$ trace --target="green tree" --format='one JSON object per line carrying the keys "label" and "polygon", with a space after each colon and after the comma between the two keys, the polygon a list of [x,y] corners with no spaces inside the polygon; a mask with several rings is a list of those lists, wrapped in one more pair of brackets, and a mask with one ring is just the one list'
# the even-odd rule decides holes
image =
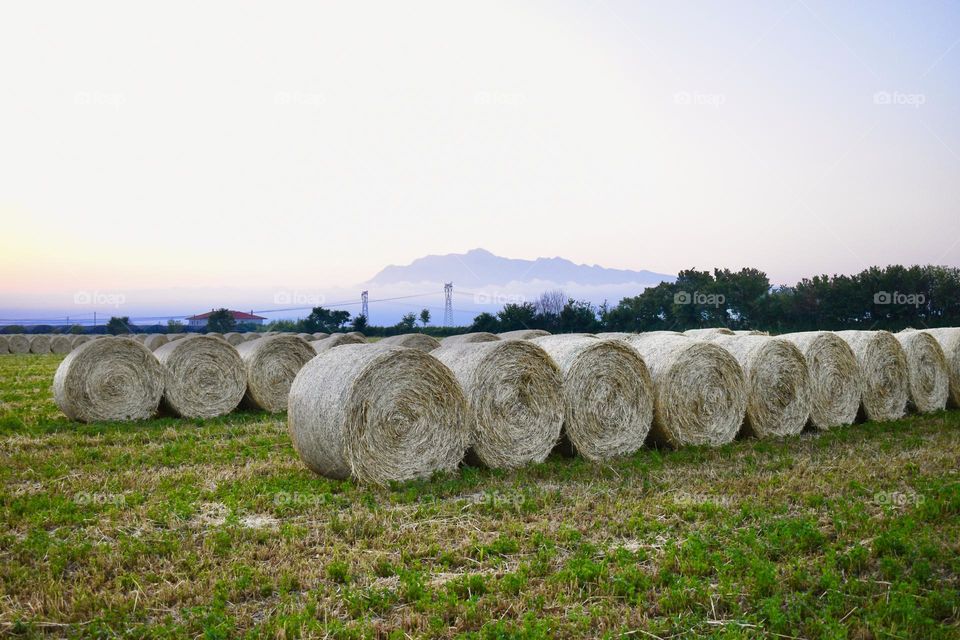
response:
{"label": "green tree", "polygon": [[78,335],[84,333],[84,328],[80,325],[72,325],[69,330],[69,333],[76,335]]}
{"label": "green tree", "polygon": [[167,321],[167,333],[181,333],[184,331],[184,327],[183,323],[177,320],[171,319]]}
{"label": "green tree", "polygon": [[368,325],[366,316],[362,314],[355,316],[352,322],[352,327],[354,331],[363,332],[368,329]]}
{"label": "green tree", "polygon": [[431,314],[429,309],[425,308],[421,310],[419,315],[419,319],[423,328],[427,327],[425,326],[430,322],[431,318]]}
{"label": "green tree", "polygon": [[403,316],[400,322],[396,325],[398,329],[404,332],[409,332],[414,330],[416,325],[417,317],[413,312],[409,312]]}
{"label": "green tree", "polygon": [[499,322],[495,316],[487,312],[483,312],[477,316],[476,316],[470,328],[470,332],[490,332],[495,333],[499,331]]}
{"label": "green tree", "polygon": [[531,303],[507,303],[497,314],[497,318],[499,322],[499,329],[502,331],[509,331],[525,329],[542,328],[539,326],[542,318],[537,314],[537,309],[535,305]]}
{"label": "green tree", "polygon": [[236,321],[231,312],[225,308],[221,308],[212,312],[209,316],[207,322],[207,331],[223,333],[233,331],[236,325]]}
{"label": "green tree", "polygon": [[351,314],[347,311],[341,310],[334,311],[323,307],[314,307],[308,317],[300,323],[302,330],[309,333],[320,332],[332,333],[340,330],[350,319]]}
{"label": "green tree", "polygon": [[132,332],[129,317],[111,317],[106,325],[107,332],[113,335],[118,335]]}

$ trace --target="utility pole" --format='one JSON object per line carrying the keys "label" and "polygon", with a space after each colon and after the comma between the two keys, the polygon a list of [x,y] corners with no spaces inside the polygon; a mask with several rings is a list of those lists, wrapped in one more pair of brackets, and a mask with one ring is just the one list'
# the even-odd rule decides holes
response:
{"label": "utility pole", "polygon": [[449,282],[444,285],[445,304],[444,305],[444,326],[453,326],[452,293],[453,295],[453,283]]}
{"label": "utility pole", "polygon": [[368,293],[365,289],[361,294],[361,302],[362,304],[361,309],[361,313],[369,323]]}

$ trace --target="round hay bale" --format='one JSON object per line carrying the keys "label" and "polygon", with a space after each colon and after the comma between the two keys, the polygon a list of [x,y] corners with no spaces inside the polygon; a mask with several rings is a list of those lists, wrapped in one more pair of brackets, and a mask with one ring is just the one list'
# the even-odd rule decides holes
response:
{"label": "round hay bale", "polygon": [[246,390],[246,374],[243,363],[235,348],[223,340],[208,336],[196,336],[189,339],[165,343],[156,348],[155,354],[164,371],[164,388],[162,403],[164,409],[177,416],[188,418],[212,418],[226,414],[234,410],[242,399]]}
{"label": "round hay bale", "polygon": [[810,425],[819,430],[826,430],[833,427],[852,424],[855,420],[861,402],[862,380],[856,357],[849,345],[834,333],[823,331],[812,331],[786,334],[777,337],[793,343],[805,357],[809,375]]}
{"label": "round hay bale", "polygon": [[918,413],[930,413],[944,409],[948,400],[950,383],[949,367],[944,351],[935,337],[923,331],[909,331],[895,334],[906,355],[908,367],[909,393],[909,405]]}
{"label": "round hay bale", "polygon": [[250,332],[245,334],[244,335],[244,341],[247,342],[253,341],[259,339],[265,335],[255,332]]}
{"label": "round hay bale", "polygon": [[654,417],[651,434],[656,441],[676,447],[695,445],[719,446],[734,439],[745,417],[747,399],[744,374],[737,360],[724,349],[714,344],[668,333],[634,335],[627,339],[628,344],[637,350],[647,365],[654,383]]}
{"label": "round hay bale", "polygon": [[716,327],[714,328],[704,328],[687,330],[682,333],[687,336],[700,339],[717,335],[734,335],[734,331],[728,328],[722,327]]}
{"label": "round hay bale", "polygon": [[287,334],[281,334],[243,343],[236,347],[244,363],[247,382],[247,389],[244,401],[246,405],[273,413],[285,411],[288,405],[288,398],[291,384],[302,367],[316,355],[309,343],[295,335]]}
{"label": "round hay bale", "polygon": [[751,335],[766,336],[770,336],[770,333],[768,332],[756,330],[737,330],[732,332],[735,335]]}
{"label": "round hay bale", "polygon": [[297,454],[313,472],[337,479],[353,477],[360,481],[379,484],[427,477],[437,471],[452,471],[459,465],[470,442],[469,412],[464,394],[451,371],[430,355],[417,350],[392,346],[358,344],[329,351],[313,359],[302,368],[290,389],[288,427]]}
{"label": "round hay bale", "polygon": [[49,354],[51,351],[51,340],[49,336],[42,334],[30,336],[29,344],[30,343],[29,352],[35,354]]}
{"label": "round hay bale", "polygon": [[62,335],[56,335],[50,341],[50,352],[57,354],[67,354],[72,350],[73,346],[70,336]]}
{"label": "round hay bale", "polygon": [[312,339],[307,341],[323,340],[331,335],[328,333],[320,332],[316,332],[312,334]]}
{"label": "round hay bale", "polygon": [[474,332],[472,333],[461,334],[445,337],[440,341],[443,346],[458,344],[477,343],[499,341],[499,337],[492,333],[486,332]]}
{"label": "round hay bale", "polygon": [[153,353],[131,338],[113,338],[89,341],[68,354],[60,364],[54,376],[53,387],[54,400],[61,411],[71,419],[84,422],[137,420],[149,418],[156,414],[163,390],[163,368]]}
{"label": "round hay bale", "polygon": [[235,346],[244,342],[245,341],[244,334],[237,332],[229,332],[224,334],[223,338],[230,344]]}
{"label": "round hay bale", "polygon": [[443,345],[431,353],[453,372],[465,393],[473,417],[471,458],[492,468],[515,468],[531,462],[542,462],[556,445],[561,433],[565,409],[562,388],[562,375],[556,364],[542,348],[528,341],[498,340],[492,342]]}
{"label": "round hay bale", "polygon": [[156,352],[161,347],[170,342],[166,335],[162,334],[152,334],[147,336],[143,343],[149,350]]}
{"label": "round hay bale", "polygon": [[8,349],[11,354],[25,354],[30,352],[30,341],[28,337],[22,334],[11,334],[7,336]]}
{"label": "round hay bale", "polygon": [[710,341],[725,349],[735,357],[743,370],[746,382],[747,402],[744,424],[745,432],[759,438],[782,437],[800,434],[810,415],[809,384],[809,371],[803,354],[792,342],[758,335],[727,335],[715,334]]}
{"label": "round hay bale", "polygon": [[441,342],[431,336],[420,333],[405,334],[392,336],[380,340],[378,344],[399,346],[416,349],[426,352],[432,351],[440,346]]}
{"label": "round hay bale", "polygon": [[6,335],[0,335],[0,354],[6,354],[10,353],[8,344],[8,340]]}
{"label": "round hay bale", "polygon": [[144,344],[148,336],[148,334],[134,334],[130,336],[138,342],[142,344]]}
{"label": "round hay bale", "polygon": [[209,337],[213,337],[223,339],[223,333],[214,331],[209,331],[204,334]]}
{"label": "round hay bale", "polygon": [[938,341],[945,355],[948,367],[950,381],[948,403],[953,408],[960,408],[960,328],[938,328],[923,330]]}
{"label": "round hay bale", "polygon": [[315,339],[311,333],[298,333],[297,336],[303,339],[308,342],[309,342]]}
{"label": "round hay bale", "polygon": [[365,342],[366,340],[366,336],[362,332],[356,331],[352,331],[345,334],[355,337],[359,338]]}
{"label": "round hay bale", "polygon": [[909,398],[909,378],[907,358],[900,344],[893,335],[885,331],[865,331],[850,330],[837,332],[837,335],[846,341],[856,355],[862,382],[861,412],[866,418],[873,421],[884,421],[897,420],[904,416]]}
{"label": "round hay bale", "polygon": [[503,332],[497,334],[500,339],[517,339],[528,340],[540,337],[552,335],[548,331],[536,329],[524,329],[522,330],[518,330]]}
{"label": "round hay bale", "polygon": [[71,348],[74,349],[87,342],[93,339],[91,336],[85,335],[74,335],[71,340]]}
{"label": "round hay bale", "polygon": [[623,342],[603,339],[585,335],[548,335],[532,339],[533,343],[544,349],[557,364],[563,375],[563,392],[565,400],[565,415],[563,432],[576,452],[589,460],[598,462],[635,452],[643,445],[652,425],[654,388],[646,365],[635,350]]}
{"label": "round hay bale", "polygon": [[366,343],[365,339],[349,334],[336,333],[338,334],[333,334],[329,337],[322,340],[312,341],[309,343],[317,354],[321,353],[338,346],[349,344],[361,344]]}

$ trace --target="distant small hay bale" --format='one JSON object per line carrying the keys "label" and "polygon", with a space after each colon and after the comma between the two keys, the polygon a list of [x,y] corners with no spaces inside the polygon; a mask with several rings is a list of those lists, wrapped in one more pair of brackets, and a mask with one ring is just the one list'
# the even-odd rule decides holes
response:
{"label": "distant small hay bale", "polygon": [[148,335],[146,334],[134,334],[130,336],[138,342],[142,344],[144,344]]}
{"label": "distant small hay bale", "polygon": [[244,342],[245,341],[244,334],[237,332],[229,332],[224,334],[224,339],[230,344],[235,346]]}
{"label": "distant small hay bale", "polygon": [[287,407],[290,387],[301,368],[316,355],[309,343],[295,335],[281,334],[243,343],[236,347],[244,363],[247,380],[247,389],[244,401],[245,405],[275,413],[285,411]]}
{"label": "distant small hay bale", "polygon": [[13,354],[25,354],[30,352],[30,341],[28,337],[22,334],[11,334],[7,336],[7,344],[9,352]]}
{"label": "distant small hay bale", "polygon": [[654,417],[651,435],[656,441],[678,447],[693,445],[717,446],[733,441],[745,417],[747,399],[745,378],[741,366],[729,352],[714,344],[668,333],[631,335],[627,343],[637,350],[647,365],[654,383]]}
{"label": "distant small hay bale", "polygon": [[380,340],[377,344],[386,345],[393,345],[416,349],[426,352],[430,352],[442,345],[440,341],[433,337],[422,333],[412,333],[392,336]]}
{"label": "distant small hay bale", "polygon": [[170,342],[167,336],[163,334],[150,334],[143,342],[144,346],[154,352],[161,347]]}
{"label": "distant small hay bale", "polygon": [[944,353],[948,366],[950,381],[949,405],[953,408],[960,408],[960,328],[938,328],[923,330],[938,341]]}
{"label": "distant small hay bale", "polygon": [[556,445],[561,433],[565,408],[562,387],[562,374],[557,365],[542,348],[528,341],[505,340],[477,343],[445,344],[431,353],[452,371],[464,390],[473,418],[471,451],[482,464],[494,468],[515,468],[531,462],[542,462]]}
{"label": "distant small hay bale", "polygon": [[346,334],[336,333],[325,339],[312,341],[309,343],[317,354],[321,353],[338,346],[349,344],[364,344],[366,340],[350,334]]}
{"label": "distant small hay bale", "polygon": [[57,335],[52,338],[50,342],[50,352],[57,354],[68,354],[73,348],[70,336],[62,335]]}
{"label": "distant small hay bale", "polygon": [[244,365],[235,348],[224,340],[208,336],[196,336],[189,339],[165,343],[154,351],[164,370],[164,390],[162,400],[162,407],[177,416],[188,418],[211,418],[227,414],[238,406],[244,395],[247,383]]}
{"label": "distant small hay bale", "polygon": [[71,419],[84,422],[137,420],[150,418],[156,414],[163,390],[163,368],[152,352],[134,340],[126,338],[113,337],[100,340],[92,340],[80,346],[65,357],[57,369],[53,383],[54,400],[61,411]]}
{"label": "distant small hay bale", "polygon": [[366,336],[362,332],[356,331],[352,331],[347,333],[347,335],[349,335],[360,338],[366,341]]}
{"label": "distant small hay bale", "polygon": [[8,339],[6,335],[0,335],[0,354],[9,354],[10,352],[9,350]]}
{"label": "distant small hay bale", "polygon": [[297,375],[290,390],[288,429],[298,455],[313,472],[337,479],[353,477],[360,481],[383,485],[389,482],[428,477],[436,471],[452,471],[459,465],[470,442],[469,412],[464,394],[451,371],[432,356],[414,349],[368,344],[355,344],[328,351],[307,363]]}
{"label": "distant small hay bale", "polygon": [[321,340],[326,338],[330,336],[330,334],[329,333],[321,332],[315,332],[312,334],[312,339],[307,341]]}
{"label": "distant small hay bale", "polygon": [[497,335],[487,332],[474,332],[472,333],[461,334],[446,337],[441,340],[441,344],[445,346],[457,344],[462,344],[477,343],[499,341],[500,339]]}
{"label": "distant small hay bale", "polygon": [[809,376],[808,368],[803,354],[792,342],[760,335],[727,335],[715,334],[711,339],[713,343],[725,349],[735,357],[743,370],[746,382],[747,404],[744,426],[745,432],[759,438],[782,437],[800,434],[810,415]]}
{"label": "distant small hay bale", "polygon": [[595,463],[635,452],[643,445],[652,425],[654,387],[646,365],[635,349],[620,341],[604,340],[589,335],[549,335],[536,338],[531,341],[545,350],[558,365],[563,375],[563,390],[565,401],[564,433],[577,453]]}
{"label": "distant small hay bale", "polygon": [[91,336],[85,335],[74,335],[71,339],[71,350],[76,348],[85,343],[93,339]]}
{"label": "distant small hay bale", "polygon": [[30,336],[30,343],[29,352],[35,354],[49,354],[51,351],[51,338],[47,335],[39,334]]}
{"label": "distant small hay bale", "polygon": [[516,339],[529,340],[540,337],[552,335],[548,331],[536,329],[524,329],[522,330],[518,330],[503,332],[497,334],[500,339]]}
{"label": "distant small hay bale", "polygon": [[734,331],[728,328],[722,327],[716,327],[714,328],[709,328],[693,329],[684,331],[683,334],[689,337],[698,338],[702,338],[715,335],[734,335]]}
{"label": "distant small hay bale", "polygon": [[944,409],[948,400],[950,388],[950,378],[949,365],[944,352],[936,338],[925,331],[909,331],[895,334],[906,355],[908,366],[908,371],[910,406],[919,413],[930,413]]}
{"label": "distant small hay bale", "polygon": [[861,407],[863,415],[868,419],[874,421],[887,421],[898,420],[904,416],[909,398],[909,377],[907,357],[898,340],[887,331],[863,331],[849,330],[835,333],[846,341],[856,356],[860,370],[863,385],[862,390]]}
{"label": "distant small hay bale", "polygon": [[248,342],[260,339],[262,337],[265,335],[257,332],[249,332],[244,334],[243,333],[244,338],[244,342]]}
{"label": "distant small hay bale", "polygon": [[810,383],[810,412],[809,424],[818,430],[826,430],[833,427],[853,424],[860,406],[863,382],[855,354],[846,342],[834,333],[825,331],[811,331],[786,334],[777,337],[791,342],[802,352],[807,363]]}
{"label": "distant small hay bale", "polygon": [[313,334],[309,333],[297,333],[296,335],[301,338],[308,342],[317,339],[313,337]]}

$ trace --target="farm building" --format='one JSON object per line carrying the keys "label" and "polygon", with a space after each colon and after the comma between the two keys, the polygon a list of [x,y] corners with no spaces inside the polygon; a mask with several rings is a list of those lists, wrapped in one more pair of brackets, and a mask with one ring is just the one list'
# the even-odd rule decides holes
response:
{"label": "farm building", "polygon": [[[237,323],[262,325],[266,318],[250,313],[239,311],[229,310],[229,312]],[[190,316],[186,318],[190,327],[206,327],[209,317],[215,312],[211,310],[212,311],[201,314]]]}

